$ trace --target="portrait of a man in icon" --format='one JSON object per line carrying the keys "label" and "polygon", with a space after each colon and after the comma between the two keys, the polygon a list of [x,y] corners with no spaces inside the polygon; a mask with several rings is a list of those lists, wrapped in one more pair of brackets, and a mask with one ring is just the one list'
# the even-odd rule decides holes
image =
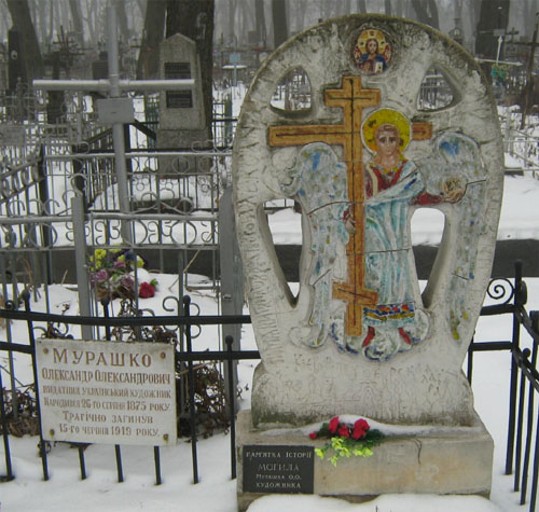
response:
{"label": "portrait of a man in icon", "polygon": [[391,46],[383,32],[377,29],[367,29],[360,32],[357,38],[353,51],[353,57],[358,69],[364,73],[369,75],[382,73],[387,70],[391,59]]}

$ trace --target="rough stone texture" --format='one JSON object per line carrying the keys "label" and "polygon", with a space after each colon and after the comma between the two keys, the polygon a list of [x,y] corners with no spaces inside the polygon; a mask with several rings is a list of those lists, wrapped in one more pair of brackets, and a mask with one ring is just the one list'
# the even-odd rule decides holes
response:
{"label": "rough stone texture", "polygon": [[[315,457],[314,476],[314,495],[339,497],[354,502],[389,493],[443,494],[482,495],[486,497],[490,494],[493,442],[480,420],[475,416],[471,427],[437,427],[403,435],[386,438],[383,443],[374,448],[374,454],[368,458],[354,457],[339,460],[335,468],[329,461]],[[237,445],[238,475],[238,510],[245,511],[251,502],[264,494],[243,491],[242,450],[244,445],[323,446],[324,440],[311,441],[305,433],[299,430],[262,431],[252,430],[249,412],[241,412],[238,417],[238,438],[241,442]]]}
{"label": "rough stone texture", "polygon": [[204,104],[203,102],[201,84],[201,74],[199,60],[196,51],[196,43],[190,39],[181,34],[176,34],[161,43],[159,51],[160,69],[160,76],[165,78],[165,63],[182,63],[189,64],[191,78],[195,80],[195,85],[192,90],[193,108],[166,108],[166,91],[160,92],[160,128],[166,130],[176,130],[181,129],[190,130],[200,130],[205,128]]}
{"label": "rough stone texture", "polygon": [[[299,426],[343,413],[364,416],[388,423],[457,426],[472,426],[475,421],[472,392],[461,369],[476,323],[491,270],[503,184],[503,155],[495,105],[485,80],[472,57],[452,41],[428,27],[400,19],[359,15],[331,20],[298,35],[275,51],[265,62],[251,84],[238,123],[233,162],[237,231],[245,271],[247,292],[257,344],[263,359],[255,371],[252,396],[252,422],[256,428]],[[300,126],[299,132],[308,133],[311,125],[343,125],[343,109],[329,105],[325,93],[343,88],[347,79],[356,86],[360,77],[362,90],[379,90],[379,103],[362,107],[361,118],[353,118],[354,129],[377,109],[396,111],[410,121],[412,127],[430,125],[433,131],[419,140],[411,136],[404,155],[420,169],[428,192],[441,193],[433,177],[438,174],[456,175],[466,183],[466,195],[458,202],[433,205],[445,215],[445,227],[440,250],[426,289],[421,295],[413,273],[405,291],[413,298],[417,321],[420,311],[426,327],[413,346],[398,346],[396,352],[374,361],[362,353],[361,345],[367,329],[364,322],[362,335],[339,334],[337,343],[331,339],[329,325],[338,331],[347,321],[346,303],[330,294],[335,282],[351,278],[351,259],[341,238],[356,236],[330,224],[322,215],[335,205],[335,224],[342,223],[342,187],[352,175],[346,171],[352,164],[358,173],[371,157],[364,141],[359,151],[362,162],[347,160],[342,144],[317,144],[315,136],[304,136],[308,144],[295,143],[284,147],[273,141],[271,131],[284,125]],[[280,268],[263,208],[266,202],[286,197],[296,199],[302,204],[304,245],[300,271],[300,292],[293,298]],[[369,29],[383,31],[393,49],[387,71],[376,74],[363,73],[355,64],[352,50],[359,33]],[[313,93],[311,109],[286,114],[270,105],[280,79],[298,65],[307,73]],[[442,72],[453,91],[453,102],[445,108],[433,111],[418,110],[417,99],[421,82],[432,65]],[[313,152],[324,157],[329,189],[316,180],[307,183],[306,167]],[[409,240],[405,236],[401,252],[411,273],[415,268]],[[318,210],[313,201],[333,187],[338,200],[322,199]],[[460,152],[458,159],[442,151],[453,144]],[[344,198],[355,209],[359,203],[349,193]],[[411,206],[406,215],[408,224],[416,206]],[[322,234],[330,241],[321,251]],[[356,263],[366,255],[357,254]]]}
{"label": "rough stone texture", "polygon": [[[157,134],[157,147],[161,149],[197,149],[206,148],[210,138],[209,129],[205,124],[204,102],[202,92],[201,70],[195,42],[181,34],[176,34],[161,43],[159,54],[160,76],[165,78],[165,63],[182,64],[189,64],[190,76],[180,78],[192,78],[196,82],[192,88],[192,108],[167,108],[167,91],[162,91],[160,95],[159,126]],[[194,157],[185,157],[180,161],[171,157],[159,157],[160,173],[179,173],[194,170],[196,164]],[[207,171],[209,167],[208,162],[203,162],[199,171]],[[184,92],[190,90],[184,88]]]}

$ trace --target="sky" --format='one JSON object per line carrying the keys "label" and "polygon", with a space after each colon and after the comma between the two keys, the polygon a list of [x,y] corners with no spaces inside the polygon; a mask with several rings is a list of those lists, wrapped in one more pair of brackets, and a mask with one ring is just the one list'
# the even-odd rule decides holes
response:
{"label": "sky", "polygon": [[[157,487],[154,482],[153,451],[151,447],[123,446],[125,482],[119,484],[116,479],[114,447],[107,445],[90,445],[85,453],[88,478],[81,482],[78,466],[78,452],[64,442],[53,446],[48,458],[50,481],[43,481],[36,437],[10,438],[15,480],[0,484],[0,512],[55,512],[63,510],[74,512],[108,512],[200,510],[207,512],[236,512],[236,482],[230,477],[230,436],[224,432],[199,442],[198,449],[200,483],[192,484],[191,446],[181,437],[175,446],[161,449],[163,483]],[[528,509],[519,505],[519,494],[512,492],[512,477],[503,475],[510,358],[508,353],[479,353],[475,359],[473,388],[476,409],[495,442],[491,500],[475,496],[385,495],[363,504],[351,504],[339,499],[305,495],[272,495],[256,500],[249,508],[249,512],[305,511],[314,512],[471,512],[521,512]],[[506,177],[499,238],[515,237],[538,238],[539,230],[533,223],[539,189],[539,181],[528,175],[523,177]],[[489,317],[479,320],[476,337],[477,341],[504,339],[510,337],[511,323],[509,317]],[[74,291],[59,285],[53,285],[49,291],[52,310],[78,314],[77,296]],[[239,364],[240,385],[242,389],[240,408],[249,408],[251,380],[254,362],[245,360]],[[163,297],[175,291],[174,276],[156,275],[159,285],[157,294],[145,304],[158,311]],[[193,293],[193,301],[199,304],[204,314],[216,313],[215,300],[199,291]],[[539,279],[527,279],[529,290],[528,310],[539,309]],[[29,359],[23,355],[17,357],[17,378],[28,384],[30,377]],[[250,326],[244,326],[242,343],[245,350],[256,347]],[[12,326],[15,339],[23,339],[26,327],[15,322]],[[209,332],[198,340],[197,349],[209,347],[212,336]],[[417,229],[429,240],[431,229],[426,222]],[[31,308],[45,310],[44,294]],[[3,445],[0,449],[0,474],[5,473]],[[191,282],[205,279],[201,276],[193,276]],[[282,229],[287,226],[287,218],[282,218]],[[274,228],[278,233],[281,223],[276,221]],[[0,364],[7,366],[2,353]]]}

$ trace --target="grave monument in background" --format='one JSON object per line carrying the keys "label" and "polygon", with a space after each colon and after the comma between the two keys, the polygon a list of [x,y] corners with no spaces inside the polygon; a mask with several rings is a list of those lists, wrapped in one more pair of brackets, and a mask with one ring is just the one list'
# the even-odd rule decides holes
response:
{"label": "grave monument in background", "polygon": [[[238,423],[238,508],[243,511],[253,499],[270,492],[305,492],[357,500],[385,493],[489,494],[490,490],[493,443],[474,410],[472,391],[461,369],[478,317],[491,270],[503,185],[503,154],[495,104],[486,81],[472,57],[450,39],[428,27],[407,20],[369,15],[355,15],[327,21],[298,35],[277,49],[260,68],[244,101],[237,128],[233,162],[237,230],[255,336],[262,359],[254,373],[251,410],[240,413]],[[308,439],[309,430],[337,415],[352,415],[397,428],[398,435],[389,435],[370,458],[349,457],[335,466],[311,456],[320,441]],[[301,206],[303,238],[299,291],[294,297],[279,265],[264,209],[266,202],[284,198],[294,199]],[[439,251],[425,289],[420,291],[411,244],[411,218],[418,207],[441,210],[445,220]],[[311,95],[297,111],[281,108],[272,101],[290,70],[307,77]],[[452,92],[442,109],[418,101],[422,81],[432,72],[441,73]],[[299,482],[298,486],[284,486],[283,480]]]}
{"label": "grave monument in background", "polygon": [[[157,132],[157,147],[164,150],[176,150],[191,151],[195,149],[207,149],[210,139],[210,127],[206,125],[206,119],[203,99],[200,61],[196,49],[196,42],[179,33],[168,38],[161,43],[159,49],[159,61],[160,77],[164,79],[195,79],[195,85],[189,89],[161,91],[160,95],[159,128]],[[159,157],[160,173],[175,173],[196,170],[197,166],[194,156],[187,156],[180,161],[172,157]],[[209,163],[205,160],[200,171],[207,171]]]}

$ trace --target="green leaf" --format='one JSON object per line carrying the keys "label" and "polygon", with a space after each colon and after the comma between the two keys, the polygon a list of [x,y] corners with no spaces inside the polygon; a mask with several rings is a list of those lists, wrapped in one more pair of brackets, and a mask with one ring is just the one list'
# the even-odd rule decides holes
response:
{"label": "green leaf", "polygon": [[315,453],[319,458],[323,460],[325,456],[325,450],[324,450],[321,448],[315,448]]}

